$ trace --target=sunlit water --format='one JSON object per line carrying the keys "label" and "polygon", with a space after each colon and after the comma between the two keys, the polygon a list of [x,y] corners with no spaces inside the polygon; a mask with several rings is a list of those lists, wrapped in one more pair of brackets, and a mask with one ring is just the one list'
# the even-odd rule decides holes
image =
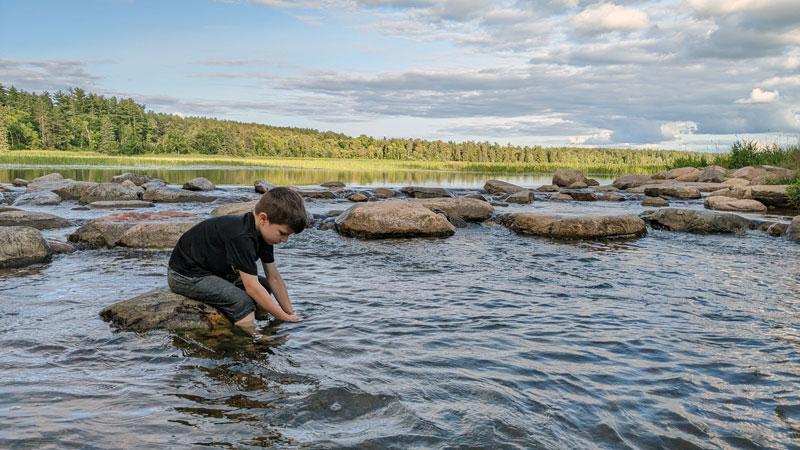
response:
{"label": "sunlit water", "polygon": [[[270,347],[254,347],[245,342],[188,335],[116,332],[97,315],[108,304],[166,285],[165,272],[169,251],[91,250],[56,256],[51,263],[0,272],[0,447],[34,448],[341,447],[378,448],[797,448],[800,436],[800,246],[750,230],[743,236],[704,236],[651,230],[645,238],[623,241],[568,243],[515,235],[500,226],[470,225],[449,238],[367,241],[343,238],[331,231],[307,230],[276,250],[276,258],[304,322],[269,326],[263,330],[280,338]],[[534,204],[511,209],[595,214],[642,211],[638,202],[563,204],[538,200]],[[80,221],[108,212],[73,211],[74,201],[41,209]],[[307,204],[313,213],[344,208],[351,204],[316,200]],[[185,209],[207,214],[214,205],[159,205],[158,209]],[[224,196],[252,196],[250,188],[228,188]],[[48,237],[63,238],[70,229],[47,232]]]}

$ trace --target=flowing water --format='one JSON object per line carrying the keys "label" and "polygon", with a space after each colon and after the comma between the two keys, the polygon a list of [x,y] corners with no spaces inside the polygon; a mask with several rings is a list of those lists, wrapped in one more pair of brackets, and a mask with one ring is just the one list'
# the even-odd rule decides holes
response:
{"label": "flowing water", "polygon": [[[276,249],[276,257],[303,323],[262,325],[275,339],[269,346],[207,336],[116,332],[97,315],[104,306],[164,285],[168,251],[90,250],[56,256],[51,263],[0,272],[0,447],[5,448],[553,448],[798,448],[800,435],[800,246],[750,230],[743,236],[703,236],[654,230],[637,240],[569,243],[516,235],[501,227],[471,224],[450,238],[366,241],[339,237],[335,232],[309,229]],[[642,211],[638,202],[568,204],[540,201],[507,209],[590,214]],[[41,209],[80,221],[108,212],[73,211],[74,202]],[[309,209],[318,212],[348,207],[347,203],[311,201]],[[159,205],[156,209],[182,208],[207,214],[212,205]],[[253,189],[230,187],[224,192],[235,197]],[[54,230],[46,235],[62,239],[70,230]],[[464,181],[465,190],[474,189],[476,183]]]}

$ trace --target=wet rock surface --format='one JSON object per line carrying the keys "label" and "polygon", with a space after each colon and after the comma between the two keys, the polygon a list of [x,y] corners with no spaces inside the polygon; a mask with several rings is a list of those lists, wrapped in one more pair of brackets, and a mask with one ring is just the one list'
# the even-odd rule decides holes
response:
{"label": "wet rock surface", "polygon": [[253,201],[245,202],[240,202],[225,204],[215,208],[211,212],[212,216],[233,215],[241,215],[247,212],[253,211],[258,201],[257,199]]}
{"label": "wet rock surface", "polygon": [[484,191],[490,194],[511,194],[522,191],[524,191],[527,189],[520,186],[500,180],[493,179],[486,182],[483,187]]}
{"label": "wet rock surface", "polygon": [[444,198],[420,199],[412,200],[432,210],[437,209],[445,212],[448,217],[458,217],[469,222],[480,222],[486,220],[492,216],[494,209],[490,204],[485,201],[460,197],[462,198]]}
{"label": "wet rock surface", "polygon": [[17,226],[8,226],[4,227],[0,227],[0,268],[22,267],[33,264],[50,261],[52,253],[50,247],[42,236],[41,232],[37,229],[31,227]]}
{"label": "wet rock surface", "polygon": [[10,210],[0,211],[0,227],[11,226],[23,226],[32,227],[41,230],[69,227],[71,223],[68,220],[51,214],[39,212],[14,209],[8,209]]}
{"label": "wet rock surface", "polygon": [[145,332],[155,330],[184,331],[208,331],[219,328],[229,329],[233,326],[227,318],[214,308],[192,299],[173,293],[167,288],[159,288],[129,299],[110,305],[101,311],[100,316],[120,330],[138,332]]}
{"label": "wet rock surface", "polygon": [[606,216],[583,216],[575,217],[549,214],[529,213],[514,213],[500,220],[500,222],[517,233],[561,239],[594,239],[619,238],[641,236],[646,234],[646,225],[640,218],[634,215]]}
{"label": "wet rock surface", "polygon": [[91,220],[82,226],[74,233],[69,236],[70,241],[84,244],[93,247],[112,247],[119,246],[139,248],[169,248],[174,246],[180,236],[186,231],[200,221],[196,214],[174,211],[163,211],[159,212],[137,212],[117,213]]}
{"label": "wet rock surface", "polygon": [[405,186],[399,190],[410,197],[419,199],[424,198],[452,197],[452,193],[448,190],[444,188],[434,187]]}
{"label": "wet rock surface", "polygon": [[731,213],[723,213],[712,211],[694,210],[674,208],[661,208],[663,209],[645,211],[642,215],[643,219],[654,228],[703,234],[722,233],[739,233],[750,227],[750,220]]}
{"label": "wet rock surface", "polygon": [[180,189],[176,189],[168,187],[159,187],[161,188],[147,189],[143,195],[142,200],[159,203],[173,203],[196,202],[211,202],[217,199],[216,196]]}
{"label": "wet rock surface", "polygon": [[120,183],[100,183],[100,184],[90,187],[80,196],[80,202],[86,204],[98,201],[110,201],[133,200],[139,200],[141,196],[141,192],[137,189]]}
{"label": "wet rock surface", "polygon": [[356,205],[339,216],[335,223],[336,229],[341,235],[367,239],[418,237],[448,237],[455,233],[455,227],[441,214],[437,214],[419,203],[403,200],[389,200],[382,202],[368,203]]}

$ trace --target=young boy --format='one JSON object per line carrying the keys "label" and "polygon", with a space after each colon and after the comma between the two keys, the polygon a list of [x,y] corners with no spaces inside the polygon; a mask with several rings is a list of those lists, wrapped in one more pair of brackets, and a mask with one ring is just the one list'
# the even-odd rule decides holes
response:
{"label": "young boy", "polygon": [[[197,224],[181,236],[173,251],[169,262],[168,285],[173,292],[195,299],[218,309],[240,328],[254,335],[256,330],[255,318],[266,318],[264,313],[269,313],[277,319],[285,321],[300,321],[300,317],[295,313],[284,282],[277,268],[273,255],[273,246],[287,241],[290,235],[302,232],[307,225],[307,215],[302,197],[288,188],[276,187],[263,194],[252,212],[241,215],[215,217]],[[260,259],[267,277],[259,277],[256,263]]]}

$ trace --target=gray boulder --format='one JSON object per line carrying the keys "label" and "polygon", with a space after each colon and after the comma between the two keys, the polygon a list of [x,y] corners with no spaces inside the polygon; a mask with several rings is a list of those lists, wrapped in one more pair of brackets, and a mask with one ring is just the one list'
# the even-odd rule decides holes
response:
{"label": "gray boulder", "polygon": [[134,212],[118,213],[91,220],[79,228],[76,232],[69,236],[70,242],[79,242],[92,247],[110,247],[121,246],[139,248],[169,248],[174,246],[181,235],[201,220],[195,215],[190,213],[174,211],[162,211],[160,212]]}
{"label": "gray boulder", "polygon": [[16,198],[13,204],[15,206],[35,206],[58,205],[62,200],[59,195],[49,191],[42,191],[40,192],[34,192],[23,194]]}
{"label": "gray boulder", "polygon": [[671,208],[664,208],[656,210],[647,210],[640,216],[654,228],[703,234],[726,233],[739,233],[750,227],[750,221],[743,217],[729,213],[723,213],[712,211]]}
{"label": "gray boulder", "polygon": [[461,197],[459,198],[448,198],[416,199],[411,201],[421,204],[431,210],[438,210],[443,212],[450,218],[457,217],[469,222],[481,222],[491,217],[495,209],[485,201]]}
{"label": "gray boulder", "polygon": [[95,182],[81,181],[65,180],[65,182],[57,186],[53,186],[49,191],[56,193],[64,200],[78,200],[87,192],[99,184]]}
{"label": "gray boulder", "polygon": [[153,203],[140,200],[121,200],[119,201],[99,201],[90,203],[88,206],[92,208],[99,209],[133,209],[154,207],[155,205]]}
{"label": "gray boulder", "polygon": [[348,198],[347,199],[353,202],[365,202],[369,200],[369,196],[364,193],[360,192],[355,192],[346,197]]}
{"label": "gray boulder", "polygon": [[579,216],[575,217],[536,213],[514,213],[499,222],[517,233],[561,239],[596,239],[619,238],[642,236],[646,234],[646,225],[640,218],[634,215],[606,216]]}
{"label": "gray boulder", "polygon": [[135,188],[118,183],[101,183],[86,190],[80,198],[80,203],[86,204],[99,201],[140,200],[140,191]]}
{"label": "gray boulder", "polygon": [[660,185],[654,185],[645,187],[644,192],[645,196],[656,197],[663,196],[681,199],[697,199],[701,198],[701,192],[696,188],[670,184],[662,184]]}
{"label": "gray boulder", "polygon": [[153,330],[186,331],[207,331],[220,328],[230,328],[233,324],[216,309],[202,303],[171,292],[168,288],[160,288],[132,298],[127,300],[112,304],[101,311],[100,316],[118,328],[125,331],[142,332]]}
{"label": "gray boulder", "polygon": [[254,188],[257,193],[263,194],[274,187],[273,185],[262,180],[258,180],[254,182]]}
{"label": "gray boulder", "polygon": [[160,187],[162,188],[147,189],[142,198],[143,200],[157,203],[161,202],[166,203],[199,202],[211,202],[217,199],[219,197],[185,190],[166,187]]}
{"label": "gray boulder", "polygon": [[210,191],[216,189],[216,186],[209,180],[205,178],[201,177],[197,177],[187,181],[183,184],[183,189],[193,191]]}
{"label": "gray boulder", "polygon": [[794,217],[786,230],[786,237],[791,240],[796,242],[800,242],[800,215]]}
{"label": "gray boulder", "polygon": [[696,181],[703,182],[710,182],[719,183],[724,182],[727,178],[728,171],[724,167],[718,166],[708,166],[703,169]]}
{"label": "gray boulder", "polygon": [[570,195],[574,200],[579,201],[596,201],[599,199],[597,194],[592,192],[582,191],[564,191],[563,193]]}
{"label": "gray boulder", "polygon": [[487,193],[492,194],[512,194],[518,192],[525,191],[526,189],[520,186],[514,184],[499,180],[491,179],[486,182],[483,188]]}
{"label": "gray boulder", "polygon": [[619,189],[628,189],[637,187],[653,183],[653,178],[649,175],[645,175],[635,174],[633,175],[628,175],[622,176],[618,178],[613,182],[613,186]]}
{"label": "gray boulder", "polygon": [[504,201],[508,203],[523,204],[528,204],[534,201],[534,193],[529,190],[523,190],[511,194],[504,198]]}
{"label": "gray boulder", "polygon": [[336,230],[342,235],[367,239],[411,237],[448,237],[455,233],[455,228],[444,215],[435,213],[419,203],[401,200],[389,200],[382,202],[363,203],[352,207],[336,218]]}
{"label": "gray boulder", "polygon": [[568,187],[576,183],[582,183],[586,184],[587,179],[584,174],[580,171],[576,170],[560,170],[555,172],[552,180],[552,184],[561,187]]}
{"label": "gray boulder", "polygon": [[564,193],[559,193],[561,192],[553,194],[548,198],[552,201],[573,201],[574,199],[570,194]]}
{"label": "gray boulder", "polygon": [[153,178],[149,176],[141,174],[124,173],[112,177],[111,182],[116,183],[121,183],[125,181],[130,181],[137,186],[141,186],[149,182],[153,181]]}
{"label": "gray boulder", "polygon": [[641,203],[642,206],[649,207],[665,207],[669,206],[669,202],[665,199],[661,197],[645,197]]}
{"label": "gray boulder", "polygon": [[59,173],[51,173],[46,175],[35,178],[29,182],[34,184],[39,183],[44,183],[62,180],[64,179],[63,175]]}
{"label": "gray boulder", "polygon": [[8,210],[0,211],[0,227],[17,226],[32,227],[40,230],[49,229],[62,228],[70,226],[70,221],[51,214],[36,212],[10,209]]}
{"label": "gray boulder", "polygon": [[379,187],[377,188],[373,188],[372,191],[373,196],[380,199],[386,199],[391,198],[397,195],[398,193],[392,189]]}
{"label": "gray boulder", "polygon": [[253,211],[258,201],[259,200],[254,200],[256,201],[240,202],[225,204],[215,208],[211,211],[212,216],[237,215],[242,215],[248,212]]}
{"label": "gray boulder", "polygon": [[302,197],[312,199],[335,199],[337,198],[335,193],[329,190],[296,190]]}
{"label": "gray boulder", "polygon": [[739,199],[723,196],[710,196],[705,198],[704,202],[704,206],[709,209],[722,211],[745,212],[763,213],[767,212],[767,207],[757,200]]}
{"label": "gray boulder", "polygon": [[33,264],[50,261],[52,252],[49,246],[38,229],[29,227],[15,226],[0,227],[0,268],[21,267]]}
{"label": "gray boulder", "polygon": [[12,185],[18,187],[23,187],[28,185],[30,183],[27,180],[19,178],[15,178],[12,182]]}

